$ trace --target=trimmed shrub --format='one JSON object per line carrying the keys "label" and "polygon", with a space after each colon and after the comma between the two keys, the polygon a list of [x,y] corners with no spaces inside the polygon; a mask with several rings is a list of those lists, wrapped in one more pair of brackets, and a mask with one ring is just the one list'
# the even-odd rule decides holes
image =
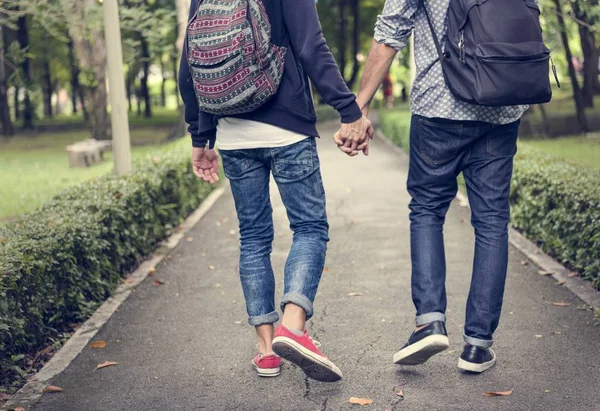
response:
{"label": "trimmed shrub", "polygon": [[[592,282],[593,286],[600,289],[600,184],[600,172],[573,165],[521,143],[515,161],[515,167],[510,200],[512,205],[511,220],[513,226],[539,245],[545,252],[551,255]],[[382,111],[380,115],[380,124],[385,135],[395,144],[408,151],[410,114],[403,111]]]}
{"label": "trimmed shrub", "polygon": [[194,210],[211,190],[210,186],[197,180],[191,169],[189,144],[185,141],[179,141],[164,148],[159,155],[135,163],[133,173],[124,177],[108,175],[66,190],[55,197],[35,212],[25,215],[16,223],[0,228],[0,386],[8,386],[25,375],[26,356],[61,338],[61,334],[70,330],[68,324],[82,322],[109,296],[119,283],[122,276],[130,271]]}
{"label": "trimmed shrub", "polygon": [[381,110],[379,116],[380,125],[386,137],[394,144],[400,147],[408,153],[410,149],[410,124],[411,116],[408,109]]}
{"label": "trimmed shrub", "polygon": [[591,281],[595,287],[600,289],[600,185],[600,172],[579,167],[562,161],[546,154],[523,143],[515,160],[515,169],[511,197],[513,226],[535,241],[542,249]]}

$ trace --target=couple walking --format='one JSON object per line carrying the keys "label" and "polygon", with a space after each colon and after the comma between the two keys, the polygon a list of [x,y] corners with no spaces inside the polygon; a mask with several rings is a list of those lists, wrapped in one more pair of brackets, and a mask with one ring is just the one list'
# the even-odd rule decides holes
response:
{"label": "couple walking", "polygon": [[[250,323],[258,336],[258,353],[252,362],[260,376],[278,376],[282,357],[296,364],[311,378],[321,381],[340,381],[342,372],[307,334],[304,323],[314,315],[313,303],[324,267],[328,240],[326,202],[315,138],[318,134],[310,80],[324,101],[340,113],[341,127],[334,137],[335,144],[348,156],[368,155],[373,129],[367,117],[371,101],[386,75],[397,52],[406,46],[409,36],[414,33],[417,76],[411,93],[410,166],[407,186],[410,195],[412,295],[416,311],[416,329],[392,359],[397,364],[418,365],[450,346],[446,330],[445,262],[443,228],[446,213],[457,192],[457,175],[463,172],[471,206],[476,239],[471,286],[468,298],[464,331],[465,346],[457,366],[469,372],[483,372],[494,365],[497,357],[491,348],[501,312],[508,257],[509,192],[520,118],[528,106],[516,104],[489,104],[485,99],[486,83],[479,81],[473,89],[476,94],[469,103],[451,82],[471,80],[452,78],[453,67],[471,68],[471,54],[492,53],[495,42],[486,49],[469,35],[476,32],[477,23],[456,23],[459,11],[474,21],[473,8],[481,18],[498,10],[487,9],[484,2],[438,0],[387,0],[376,25],[374,38],[357,97],[348,89],[322,34],[314,0],[192,0],[186,41],[179,82],[193,144],[193,170],[198,177],[210,183],[218,182],[218,146],[224,171],[231,184],[241,235],[239,271]],[[294,235],[284,271],[284,294],[280,302],[281,322],[275,303],[275,281],[270,259],[274,234],[269,188],[271,174],[277,184]],[[539,11],[531,0],[510,0],[511,18],[522,32],[539,20]],[[498,52],[514,53],[520,63],[541,46],[530,45],[533,51],[517,49],[521,42],[505,38]],[[513,94],[494,98],[519,104],[536,98],[515,96],[523,90],[521,76],[507,83]],[[456,54],[456,67],[449,64]],[[494,84],[505,92],[502,82]],[[471,37],[473,45],[464,46]],[[521,63],[521,71],[530,67]]]}

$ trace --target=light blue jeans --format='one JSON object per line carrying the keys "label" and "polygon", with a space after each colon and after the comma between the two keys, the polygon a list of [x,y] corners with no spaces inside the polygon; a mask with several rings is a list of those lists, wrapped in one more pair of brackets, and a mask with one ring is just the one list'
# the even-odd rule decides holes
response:
{"label": "light blue jeans", "polygon": [[270,258],[274,233],[269,187],[270,177],[272,173],[285,206],[293,235],[293,243],[286,262],[284,277],[284,295],[281,302],[281,310],[288,303],[292,303],[304,309],[308,319],[313,315],[313,304],[325,263],[329,227],[327,221],[325,195],[320,170],[315,138],[309,138],[285,147],[219,151],[222,157],[225,174],[230,181],[239,221],[241,241],[239,271],[249,317],[249,324],[254,326],[276,323],[280,318],[275,309],[275,280]]}

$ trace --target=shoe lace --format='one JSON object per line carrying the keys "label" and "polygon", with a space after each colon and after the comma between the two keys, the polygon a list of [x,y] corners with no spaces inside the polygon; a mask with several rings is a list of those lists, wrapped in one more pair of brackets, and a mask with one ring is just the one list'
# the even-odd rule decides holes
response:
{"label": "shoe lace", "polygon": [[321,343],[318,341],[309,336],[309,338],[314,345],[318,348],[322,347],[321,346]]}

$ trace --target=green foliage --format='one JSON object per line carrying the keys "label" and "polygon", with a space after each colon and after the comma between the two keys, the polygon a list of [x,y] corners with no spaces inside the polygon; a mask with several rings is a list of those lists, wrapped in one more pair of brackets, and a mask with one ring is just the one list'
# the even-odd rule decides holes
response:
{"label": "green foliage", "polygon": [[[600,171],[571,164],[522,143],[515,161],[514,175],[510,200],[512,205],[512,225],[538,244],[545,251],[592,282],[595,287],[600,289],[600,185]],[[408,151],[409,139],[410,113],[401,111],[385,111],[380,113],[380,123],[384,133],[393,143]]]}
{"label": "green foliage", "polygon": [[597,183],[600,179],[600,172],[569,164],[526,145],[522,144],[515,161],[513,188],[511,195],[512,213],[512,224],[530,238],[534,240],[546,251],[593,282],[594,287],[600,288],[600,187]]}
{"label": "green foliage", "polygon": [[389,140],[409,153],[410,145],[409,137],[410,129],[410,112],[408,106],[406,106],[399,109],[393,110],[380,110],[379,117],[380,125],[384,133]]}
{"label": "green foliage", "polygon": [[200,202],[212,188],[197,180],[191,170],[188,144],[181,141],[158,155],[136,163],[131,175],[124,177],[107,175],[64,191],[35,212],[24,216],[18,222],[0,228],[0,386],[6,386],[25,375],[27,357],[68,330],[67,324],[84,321],[94,310],[115,289],[123,275],[133,269],[140,260],[154,250],[160,240],[169,234]]}

